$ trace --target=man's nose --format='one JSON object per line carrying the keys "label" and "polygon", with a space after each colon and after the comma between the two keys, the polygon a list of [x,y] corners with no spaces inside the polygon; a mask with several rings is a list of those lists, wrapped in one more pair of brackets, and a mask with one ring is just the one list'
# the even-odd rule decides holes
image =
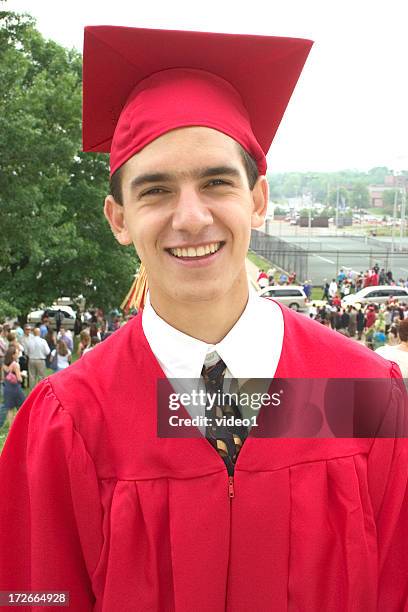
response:
{"label": "man's nose", "polygon": [[176,231],[183,231],[193,234],[197,234],[207,227],[213,224],[213,217],[210,211],[200,195],[195,189],[190,188],[182,190],[177,201],[175,209],[173,213],[172,228]]}

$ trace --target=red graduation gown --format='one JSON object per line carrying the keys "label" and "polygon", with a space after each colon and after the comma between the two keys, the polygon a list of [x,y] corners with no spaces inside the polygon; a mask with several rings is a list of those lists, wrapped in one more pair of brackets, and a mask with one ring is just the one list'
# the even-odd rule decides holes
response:
{"label": "red graduation gown", "polygon": [[[0,461],[0,590],[69,590],[72,611],[134,612],[139,611],[179,612],[318,611],[402,611],[407,603],[408,585],[407,441],[403,439],[247,439],[239,456],[234,477],[235,497],[228,497],[228,474],[221,458],[205,439],[158,439],[156,435],[156,379],[164,375],[145,340],[140,315],[74,365],[37,386],[18,413]],[[400,375],[392,365],[359,345],[283,307],[285,331],[277,377],[384,377]]]}

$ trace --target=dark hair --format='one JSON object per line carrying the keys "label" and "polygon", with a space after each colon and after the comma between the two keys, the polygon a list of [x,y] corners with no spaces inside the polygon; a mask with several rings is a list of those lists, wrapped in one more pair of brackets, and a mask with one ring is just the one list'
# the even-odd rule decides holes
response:
{"label": "dark hair", "polygon": [[[247,177],[250,190],[252,191],[259,176],[258,166],[252,156],[238,143],[237,144]],[[122,182],[121,170],[124,166],[120,166],[110,178],[110,193],[114,199],[118,204],[123,205]]]}
{"label": "dark hair", "polygon": [[14,357],[17,351],[17,347],[13,346],[12,346],[8,348],[5,354],[4,361],[4,365],[9,366],[15,360]]}
{"label": "dark hair", "polygon": [[399,337],[402,342],[407,342],[408,340],[408,319],[404,319],[399,323],[398,332]]}

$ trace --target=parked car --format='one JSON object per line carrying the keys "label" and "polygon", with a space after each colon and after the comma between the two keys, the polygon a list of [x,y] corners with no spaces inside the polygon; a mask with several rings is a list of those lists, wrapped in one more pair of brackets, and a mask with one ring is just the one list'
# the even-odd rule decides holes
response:
{"label": "parked car", "polygon": [[67,329],[73,330],[74,328],[76,315],[74,310],[69,306],[63,305],[65,306],[54,306],[44,309],[34,311],[29,314],[27,318],[27,322],[33,325],[36,325],[40,323],[44,314],[47,313],[49,318],[51,328],[55,330],[55,315],[59,310],[63,314],[63,318],[62,325]]}
{"label": "parked car", "polygon": [[263,297],[270,297],[296,311],[302,311],[306,309],[307,297],[302,286],[290,285],[278,285],[274,286],[269,286],[263,289],[258,294]]}
{"label": "parked car", "polygon": [[403,287],[388,285],[384,285],[380,286],[371,286],[362,289],[356,293],[347,295],[342,300],[342,306],[354,305],[356,303],[364,304],[373,303],[379,304],[388,302],[390,297],[394,297],[398,300],[408,302],[408,289]]}

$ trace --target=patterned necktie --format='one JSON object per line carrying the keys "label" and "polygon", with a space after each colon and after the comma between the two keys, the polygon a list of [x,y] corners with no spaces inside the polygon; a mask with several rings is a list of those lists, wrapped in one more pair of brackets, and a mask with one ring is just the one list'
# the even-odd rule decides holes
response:
{"label": "patterned necktie", "polygon": [[[242,417],[238,407],[233,400],[228,403],[222,401],[220,406],[216,401],[210,411],[205,414],[211,418],[212,424],[206,428],[206,437],[222,458],[227,468],[229,476],[233,476],[236,460],[248,433],[247,427],[240,425],[218,425],[215,420],[224,417],[228,418],[241,419]],[[214,366],[203,366],[202,373],[207,393],[211,395],[216,394],[222,395],[226,365],[221,359]]]}

